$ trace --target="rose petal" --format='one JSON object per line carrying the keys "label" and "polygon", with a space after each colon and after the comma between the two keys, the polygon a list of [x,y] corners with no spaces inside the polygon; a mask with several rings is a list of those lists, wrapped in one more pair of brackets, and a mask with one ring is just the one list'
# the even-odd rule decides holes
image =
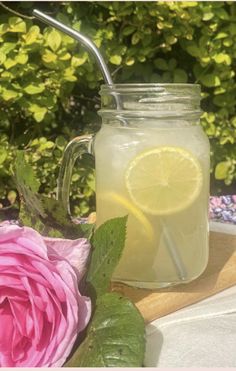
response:
{"label": "rose petal", "polygon": [[31,228],[23,227],[6,222],[0,225],[0,363],[0,367],[56,367],[62,366],[71,351],[78,334],[87,324],[91,315],[91,304],[90,299],[82,296],[78,289],[78,276],[80,279],[84,271],[89,252],[90,246],[86,239],[70,240],[44,238]]}
{"label": "rose petal", "polygon": [[76,271],[80,279],[82,277],[85,271],[86,265],[88,258],[90,250],[90,245],[87,239],[82,238],[75,240],[70,240],[55,238],[43,238],[53,258],[54,253],[55,253],[68,260],[73,267]]}

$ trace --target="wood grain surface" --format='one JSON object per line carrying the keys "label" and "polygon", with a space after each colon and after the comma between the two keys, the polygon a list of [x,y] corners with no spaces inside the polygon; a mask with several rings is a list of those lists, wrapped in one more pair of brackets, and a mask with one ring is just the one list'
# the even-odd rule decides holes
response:
{"label": "wood grain surface", "polygon": [[203,299],[223,290],[236,284],[236,235],[227,234],[216,232],[210,232],[210,253],[208,265],[204,273],[197,279],[187,284],[183,284],[173,287],[153,291],[144,289],[136,289],[122,284],[116,283],[112,283],[112,291],[117,291],[130,298],[136,305],[142,314],[147,324],[156,319],[189,305],[197,302]]}

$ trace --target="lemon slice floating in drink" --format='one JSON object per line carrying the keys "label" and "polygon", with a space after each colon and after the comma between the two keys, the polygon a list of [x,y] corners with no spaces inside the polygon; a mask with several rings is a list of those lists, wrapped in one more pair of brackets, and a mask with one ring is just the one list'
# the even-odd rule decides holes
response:
{"label": "lemon slice floating in drink", "polygon": [[101,200],[107,201],[111,204],[117,204],[123,208],[127,210],[127,214],[129,214],[133,216],[140,224],[144,231],[146,237],[151,243],[154,239],[154,232],[151,224],[148,219],[139,208],[138,208],[131,202],[125,197],[115,192],[107,192],[101,195],[100,196]]}
{"label": "lemon slice floating in drink", "polygon": [[130,162],[125,174],[125,180],[127,189],[134,204],[144,212],[154,215],[168,215],[182,211],[191,205],[199,195],[203,182],[203,175],[201,166],[197,158],[191,153],[185,149],[179,147],[163,146],[148,150],[139,154]]}

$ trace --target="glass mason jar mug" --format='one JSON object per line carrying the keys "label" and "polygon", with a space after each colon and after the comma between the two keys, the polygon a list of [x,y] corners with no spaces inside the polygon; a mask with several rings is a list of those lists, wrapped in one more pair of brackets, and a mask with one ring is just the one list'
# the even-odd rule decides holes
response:
{"label": "glass mason jar mug", "polygon": [[59,179],[59,198],[68,208],[70,176],[75,159],[85,152],[94,153],[96,173],[96,226],[100,225],[107,220],[115,217],[128,215],[126,243],[122,256],[115,270],[112,280],[122,282],[132,286],[153,289],[188,282],[198,277],[205,269],[208,259],[208,210],[209,188],[209,142],[199,123],[201,113],[200,106],[200,86],[191,84],[119,84],[117,85],[103,85],[100,90],[102,127],[95,137],[89,135],[76,138],[69,143],[65,152]]}

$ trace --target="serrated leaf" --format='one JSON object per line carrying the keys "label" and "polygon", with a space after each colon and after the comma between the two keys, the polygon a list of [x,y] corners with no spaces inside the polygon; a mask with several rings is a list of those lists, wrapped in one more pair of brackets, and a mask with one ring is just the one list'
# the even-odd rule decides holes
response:
{"label": "serrated leaf", "polygon": [[36,178],[33,169],[26,161],[24,156],[24,152],[19,150],[16,154],[15,169],[15,173],[16,177],[17,185],[19,184],[20,186],[24,184],[25,185],[33,192],[35,193],[38,191],[40,184],[38,180]]}
{"label": "serrated leaf", "polygon": [[79,347],[72,357],[65,365],[65,367],[141,367],[143,364],[145,349],[145,327],[143,318],[134,305],[127,299],[115,293],[107,293],[98,299],[95,313],[88,331],[86,339]]}
{"label": "serrated leaf", "polygon": [[70,239],[83,237],[87,238],[90,237],[93,229],[93,225],[86,225],[74,224],[60,202],[54,199],[48,198],[37,194],[40,185],[38,181],[35,177],[33,169],[25,160],[23,151],[18,151],[16,156],[15,173],[16,186],[21,197],[21,202],[19,220],[22,224],[32,227],[45,236],[70,238]]}
{"label": "serrated leaf", "polygon": [[89,225],[88,229],[86,225],[78,224],[74,224],[71,220],[65,209],[59,201],[54,199],[41,196],[41,200],[46,216],[41,220],[44,226],[44,228],[40,230],[43,235],[53,236],[51,231],[59,233],[65,238],[75,239],[76,238],[86,237],[90,236],[93,226]]}
{"label": "serrated leaf", "polygon": [[47,35],[46,39],[49,47],[51,48],[53,52],[56,52],[59,48],[61,44],[62,40],[60,33],[57,30],[53,29],[47,34]]}
{"label": "serrated leaf", "polygon": [[[15,165],[14,169],[16,186],[22,200],[22,206],[24,201],[26,213],[32,214],[38,220],[40,216],[44,217],[46,216],[44,212],[43,206],[41,202],[37,196],[37,192],[39,188],[40,184],[36,178],[33,170],[31,166],[26,162],[23,151],[17,151]],[[22,221],[21,214],[19,220]]]}
{"label": "serrated leaf", "polygon": [[86,282],[90,285],[95,289],[97,296],[104,294],[108,290],[111,277],[116,266],[121,256],[124,247],[126,234],[126,228],[127,216],[108,220],[97,229],[92,239],[92,243],[94,250],[92,256],[91,261],[88,272]]}

